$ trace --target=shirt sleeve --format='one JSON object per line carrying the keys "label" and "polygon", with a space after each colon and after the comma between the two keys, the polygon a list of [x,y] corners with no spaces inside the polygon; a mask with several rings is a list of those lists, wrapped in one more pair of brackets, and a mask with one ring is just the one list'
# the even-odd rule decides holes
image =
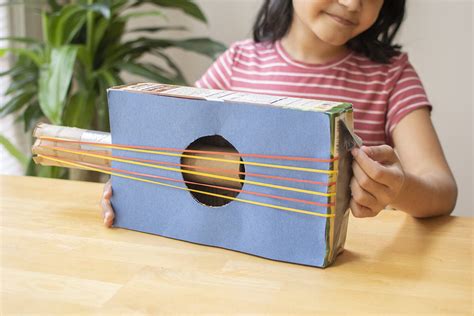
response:
{"label": "shirt sleeve", "polygon": [[233,45],[217,58],[217,59],[208,69],[202,76],[200,79],[195,82],[195,86],[199,88],[217,89],[226,90],[231,90],[232,86],[232,68],[233,66],[236,48],[236,44]]}
{"label": "shirt sleeve", "polygon": [[432,106],[428,99],[426,92],[420,79],[416,71],[409,61],[406,53],[402,53],[393,64],[395,71],[388,80],[392,86],[391,91],[388,97],[387,117],[386,126],[386,133],[390,144],[393,144],[392,135],[393,130],[402,119],[410,113],[418,109],[426,107],[431,111],[432,110]]}

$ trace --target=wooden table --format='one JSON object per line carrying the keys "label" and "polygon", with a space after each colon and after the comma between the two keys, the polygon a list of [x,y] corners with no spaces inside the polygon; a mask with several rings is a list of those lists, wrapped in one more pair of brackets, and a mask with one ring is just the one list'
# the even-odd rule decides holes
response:
{"label": "wooden table", "polygon": [[416,220],[400,212],[386,211],[371,219],[350,219],[346,250],[330,268],[322,269],[272,261],[236,252],[194,244],[122,229],[106,229],[101,223],[99,201],[102,189],[102,184],[39,178],[1,176],[1,315],[30,313],[41,314],[63,313],[126,314],[189,313],[266,313],[297,314],[323,312],[331,314],[343,312],[352,314],[385,313],[473,314],[473,245],[472,240],[473,218],[445,217],[424,220]]}

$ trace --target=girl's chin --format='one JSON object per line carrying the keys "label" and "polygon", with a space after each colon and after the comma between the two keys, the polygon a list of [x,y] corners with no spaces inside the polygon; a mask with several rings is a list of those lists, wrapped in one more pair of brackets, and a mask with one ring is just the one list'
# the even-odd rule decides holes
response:
{"label": "girl's chin", "polygon": [[340,46],[344,45],[351,39],[352,33],[347,30],[340,30],[331,26],[328,26],[325,22],[324,24],[318,23],[314,23],[311,28],[312,32],[322,41],[328,44],[335,46]]}
{"label": "girl's chin", "polygon": [[350,38],[343,36],[340,35],[342,34],[327,34],[323,33],[321,34],[315,33],[316,36],[322,41],[330,45],[335,46],[342,46],[346,44],[350,39]]}

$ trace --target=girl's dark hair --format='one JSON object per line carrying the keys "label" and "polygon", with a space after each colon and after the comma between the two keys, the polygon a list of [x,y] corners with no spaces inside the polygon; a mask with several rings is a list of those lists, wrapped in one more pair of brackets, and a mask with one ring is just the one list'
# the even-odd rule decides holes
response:
{"label": "girl's dark hair", "polygon": [[[392,43],[402,23],[405,13],[405,0],[385,0],[382,7],[376,22],[369,29],[348,41],[347,46],[351,50],[364,55],[375,62],[388,63],[392,57],[400,53],[401,46]],[[253,27],[253,37],[255,42],[260,42],[269,41],[274,42],[282,38],[289,31],[293,16],[293,9],[292,0],[266,0],[259,11]]]}

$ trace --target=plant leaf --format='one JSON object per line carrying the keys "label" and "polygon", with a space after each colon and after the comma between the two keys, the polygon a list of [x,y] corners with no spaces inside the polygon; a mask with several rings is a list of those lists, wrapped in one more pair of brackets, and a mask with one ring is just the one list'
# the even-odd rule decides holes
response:
{"label": "plant leaf", "polygon": [[158,27],[138,28],[130,30],[129,32],[149,32],[153,33],[163,31],[171,31],[169,30],[176,31],[185,31],[189,30],[185,27],[183,26],[164,26],[162,27]]}
{"label": "plant leaf", "polygon": [[35,125],[38,119],[43,116],[39,105],[37,102],[33,102],[35,103],[30,104],[25,111],[22,116],[24,125],[24,131],[25,133],[32,129],[34,125]]}
{"label": "plant leaf", "polygon": [[110,88],[110,87],[119,85],[123,84],[123,83],[120,78],[112,73],[112,71],[108,70],[103,70],[98,73],[98,78],[104,83],[106,88]]}
{"label": "plant leaf", "polygon": [[184,76],[184,75],[180,69],[172,59],[164,53],[159,50],[155,50],[154,49],[153,54],[160,57],[165,60],[166,63],[168,67],[175,71],[175,73],[174,84],[183,85],[187,85],[187,81]]}
{"label": "plant leaf", "polygon": [[109,62],[111,58],[110,56],[125,46],[125,44],[121,42],[122,37],[125,33],[126,22],[119,19],[112,19],[109,24],[109,25],[105,31],[106,36],[103,36],[98,44],[95,55],[91,56],[94,60],[94,65],[98,66]]}
{"label": "plant leaf", "polygon": [[61,125],[61,117],[67,92],[72,78],[74,64],[76,59],[77,46],[66,45],[51,50],[51,62],[43,66],[40,71],[39,84],[39,103],[43,112],[50,121],[54,124]]}
{"label": "plant leaf", "polygon": [[150,16],[158,16],[163,18],[166,19],[166,17],[163,13],[162,11],[156,10],[151,10],[149,11],[141,11],[128,13],[121,16],[120,19],[125,20],[125,21],[131,18],[143,17]]}
{"label": "plant leaf", "polygon": [[1,39],[0,37],[0,41],[8,41],[24,43],[31,44],[38,44],[39,42],[38,40],[33,38],[27,37],[2,37]]}
{"label": "plant leaf", "polygon": [[31,61],[20,56],[13,66],[9,69],[4,72],[0,72],[0,77],[8,75],[12,77],[16,77],[15,76],[24,74],[25,72],[29,73],[37,71],[37,67]]}
{"label": "plant leaf", "polygon": [[127,0],[114,0],[111,5],[111,8],[112,14],[116,14],[119,15],[120,11],[126,9],[127,7],[126,5],[131,1]]}
{"label": "plant leaf", "polygon": [[23,72],[14,77],[12,75],[12,80],[8,88],[4,93],[6,95],[23,90],[34,88],[35,88],[37,82],[37,78],[36,73],[28,72]]}
{"label": "plant leaf", "polygon": [[225,51],[226,46],[219,42],[213,40],[209,38],[196,38],[180,40],[162,39],[153,39],[142,37],[132,42],[137,46],[140,46],[150,48],[164,48],[177,47],[185,50],[190,51],[210,57],[214,59],[218,57],[221,53]]}
{"label": "plant leaf", "polygon": [[139,2],[143,3],[146,2],[165,7],[173,8],[182,10],[186,14],[195,18],[205,23],[207,23],[206,17],[197,4],[190,0],[145,0]]}
{"label": "plant leaf", "polygon": [[41,24],[42,30],[42,34],[43,40],[44,42],[50,44],[53,36],[53,31],[51,26],[51,22],[49,14],[45,11],[44,10],[41,14],[41,18],[42,22]]}
{"label": "plant leaf", "polygon": [[36,176],[37,174],[37,166],[32,158],[33,157],[30,157],[28,163],[26,170],[25,176]]}
{"label": "plant leaf", "polygon": [[57,46],[65,44],[69,44],[74,37],[84,24],[86,17],[84,13],[85,9],[79,5],[71,4],[63,7],[57,16],[51,16],[51,23],[49,27],[53,30],[53,38],[50,42],[54,45]]}
{"label": "plant leaf", "polygon": [[92,46],[93,44],[92,50],[94,54],[92,57],[95,57],[95,52],[96,52],[109,26],[109,20],[105,19],[99,19],[95,25],[94,28]]}
{"label": "plant leaf", "polygon": [[215,59],[226,50],[226,46],[219,42],[213,40],[209,38],[192,38],[194,39],[178,40],[172,41],[172,45],[180,48],[207,56]]}
{"label": "plant leaf", "polygon": [[89,11],[91,11],[99,13],[107,20],[111,18],[111,7],[104,4],[98,3],[94,3],[94,4],[82,6],[85,9]]}
{"label": "plant leaf", "polygon": [[[94,56],[91,56],[88,51],[86,46],[84,45],[76,45],[77,49],[78,47],[77,54],[77,60],[81,63],[82,63],[80,71],[82,71],[85,69],[91,69],[93,64],[93,60]],[[77,76],[77,71],[76,74]]]}
{"label": "plant leaf", "polygon": [[37,66],[40,66],[43,62],[41,57],[38,53],[37,51],[31,49],[21,48],[4,48],[0,49],[0,57],[3,57],[5,53],[9,51],[17,55],[26,57],[27,58],[34,62]]}
{"label": "plant leaf", "polygon": [[64,174],[65,173],[67,169],[65,168],[54,166],[42,166],[40,165],[37,172],[37,176],[41,177],[54,178],[63,178]]}
{"label": "plant leaf", "polygon": [[61,7],[60,6],[57,2],[56,0],[48,0],[48,3],[50,7],[53,11],[59,11]]}
{"label": "plant leaf", "polygon": [[71,97],[65,109],[63,120],[63,124],[67,126],[89,129],[94,115],[95,106],[94,101],[95,101],[94,94],[87,91],[79,91]]}
{"label": "plant leaf", "polygon": [[9,114],[17,111],[21,109],[36,96],[36,91],[26,90],[24,90],[19,93],[11,98],[8,102],[3,105],[0,110],[0,117],[3,117]]}
{"label": "plant leaf", "polygon": [[26,156],[11,143],[7,138],[2,135],[0,135],[0,144],[4,146],[7,151],[15,158],[19,161],[24,168],[26,168],[28,164],[28,157]]}
{"label": "plant leaf", "polygon": [[132,74],[138,75],[145,78],[152,80],[156,82],[164,83],[168,83],[170,84],[174,82],[173,78],[170,78],[161,74],[150,64],[142,64],[130,62],[126,63],[123,63],[119,65],[120,68]]}

